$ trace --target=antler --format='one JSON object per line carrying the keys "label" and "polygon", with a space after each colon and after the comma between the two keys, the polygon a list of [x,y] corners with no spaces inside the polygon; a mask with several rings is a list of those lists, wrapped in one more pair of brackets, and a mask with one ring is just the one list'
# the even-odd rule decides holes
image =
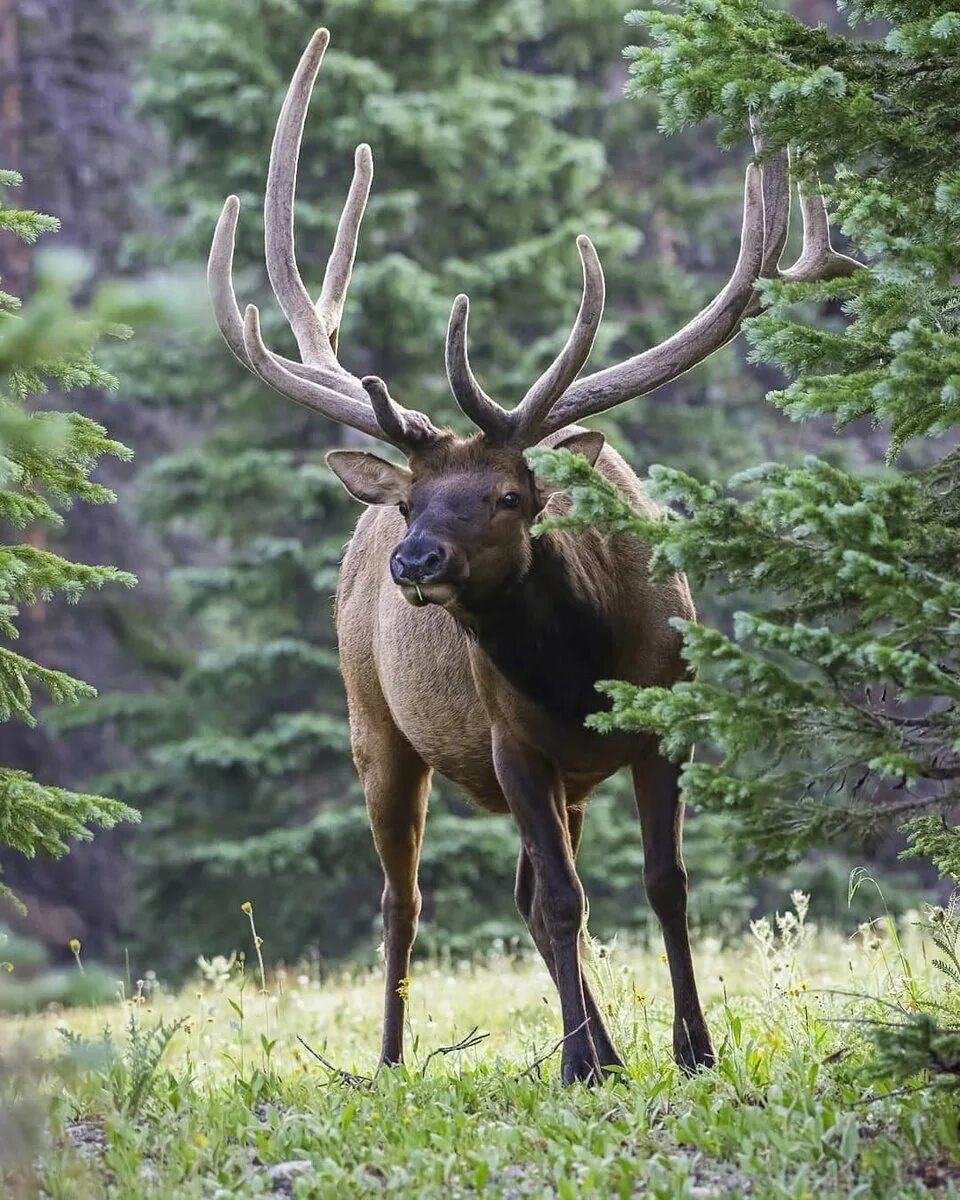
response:
{"label": "antler", "polygon": [[462,411],[490,437],[508,444],[526,445],[533,441],[552,407],[567,390],[585,363],[592,348],[603,313],[605,290],[602,268],[594,246],[588,237],[581,235],[577,240],[583,274],[582,296],[578,314],[566,344],[551,364],[512,411],[505,410],[485,393],[472,372],[467,355],[467,324],[469,301],[465,295],[459,295],[454,302],[447,334],[446,359],[448,378],[456,400]]}
{"label": "antler", "polygon": [[[849,275],[860,269],[862,264],[832,249],[826,205],[821,192],[809,197],[799,189],[803,223],[803,243],[800,255],[792,267],[781,269],[778,265],[788,232],[790,209],[789,160],[785,151],[772,156],[762,168],[761,185],[757,186],[757,167],[747,167],[740,255],[730,279],[714,300],[673,336],[662,343],[619,364],[594,373],[573,383],[542,424],[542,435],[650,392],[679,377],[738,334],[744,320],[760,311],[761,303],[755,287],[759,278],[777,278],[789,282],[806,282]],[[756,151],[764,150],[759,130],[753,129]]]}
{"label": "antler", "polygon": [[297,362],[271,352],[262,340],[258,308],[250,305],[242,319],[231,276],[240,203],[236,195],[227,198],[216,228],[208,262],[208,284],[217,324],[236,359],[276,391],[326,417],[406,450],[438,432],[426,415],[402,407],[390,398],[385,385],[375,377],[357,378],[339,364],[336,351],[344,301],[351,276],[361,222],[372,181],[373,166],[370,148],[364,143],[356,149],[354,171],[316,305],[304,285],[296,261],[294,234],[294,203],[299,154],[309,100],[329,38],[327,29],[319,29],[312,37],[294,73],[279,116],[272,145],[264,204],[265,261],[273,292],[295,335],[302,362]]}
{"label": "antler", "polygon": [[[507,411],[485,394],[472,372],[467,355],[467,297],[459,296],[454,305],[447,337],[447,369],[451,387],[461,409],[490,437],[510,444],[529,445],[539,437],[651,391],[680,376],[738,334],[744,319],[761,310],[756,285],[759,278],[778,277],[787,281],[806,281],[850,274],[862,265],[834,251],[830,243],[828,220],[822,195],[801,196],[804,238],[802,251],[794,266],[780,271],[778,265],[787,236],[790,210],[789,162],[786,151],[770,156],[761,168],[751,164],[746,170],[740,250],[735,267],[725,286],[705,308],[668,340],[621,363],[574,382],[591,349],[603,308],[603,276],[592,244],[584,236],[578,239],[584,271],[583,297],[576,324],[562,352],[514,410]],[[758,126],[753,129],[757,154],[765,150]]]}

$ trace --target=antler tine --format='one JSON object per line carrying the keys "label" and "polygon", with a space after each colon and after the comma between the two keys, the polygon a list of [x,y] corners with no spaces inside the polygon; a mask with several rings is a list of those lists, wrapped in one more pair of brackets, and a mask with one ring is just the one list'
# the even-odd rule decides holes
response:
{"label": "antler tine", "polygon": [[354,173],[338,226],[333,248],[329,257],[320,296],[315,306],[315,310],[325,330],[331,349],[335,355],[344,302],[352,273],[360,226],[365,211],[373,176],[373,161],[370,146],[363,142],[356,148]]}
{"label": "antler tine", "polygon": [[740,251],[736,265],[726,285],[711,303],[674,335],[662,343],[617,365],[604,369],[573,383],[545,420],[542,432],[547,433],[646,393],[679,376],[726,342],[739,326],[744,309],[749,301],[764,258],[764,210],[760,170],[752,163],[746,170]]}
{"label": "antler tine", "polygon": [[299,157],[306,114],[316,77],[329,41],[329,32],[324,28],[315,32],[301,58],[291,80],[277,123],[271,149],[264,203],[264,234],[267,271],[275,296],[294,333],[304,361],[329,363],[334,357],[329,339],[300,275],[295,256],[294,205]]}
{"label": "antler tine", "polygon": [[476,379],[469,362],[467,346],[467,331],[469,312],[469,299],[465,294],[459,294],[454,301],[448,326],[445,349],[445,362],[448,379],[454,397],[462,412],[480,429],[491,437],[500,440],[506,440],[510,431],[510,414],[487,394]]}
{"label": "antler tine", "polygon": [[801,254],[792,267],[779,271],[779,278],[787,282],[807,282],[847,276],[862,268],[863,264],[834,250],[830,241],[829,220],[824,197],[819,190],[812,195],[806,195],[802,188],[798,188],[802,213],[803,239]]}
{"label": "antler tine", "polygon": [[370,401],[380,427],[396,445],[410,447],[432,440],[437,431],[430,419],[423,414],[403,408],[391,396],[383,380],[375,376],[366,376],[361,381]]}
{"label": "antler tine", "polygon": [[[227,198],[217,224],[209,255],[207,272],[208,288],[216,321],[221,332],[230,349],[241,364],[253,373],[257,373],[248,356],[244,343],[243,329],[244,321],[237,301],[232,275],[236,233],[240,208],[239,198],[233,195]],[[273,353],[272,358],[286,370],[305,379],[352,394],[354,398],[365,402],[365,394],[359,382],[341,369],[334,371],[320,366],[303,364]]]}
{"label": "antler tine", "polygon": [[393,440],[380,426],[371,407],[339,391],[302,378],[287,369],[264,345],[260,329],[259,312],[256,306],[248,305],[243,327],[244,349],[255,373],[273,389],[297,403],[331,419],[350,426],[375,438]]}
{"label": "antler tine", "polygon": [[249,370],[253,368],[245,349],[243,334],[243,323],[236,297],[232,274],[236,233],[241,203],[236,195],[229,195],[226,200],[217,223],[208,259],[207,271],[208,289],[216,321],[224,339],[236,358]]}
{"label": "antler tine", "polygon": [[755,152],[761,163],[762,189],[764,212],[764,251],[760,277],[769,277],[776,271],[789,232],[790,196],[789,151],[782,150],[764,158],[767,146],[759,118],[754,113],[750,119],[751,134]]}
{"label": "antler tine", "polygon": [[588,237],[581,235],[576,239],[583,273],[582,296],[577,316],[566,343],[553,362],[528,391],[522,401],[511,414],[512,440],[525,444],[536,434],[552,407],[567,390],[584,365],[591,351],[603,314],[605,291],[603,271],[595,247]]}
{"label": "antler tine", "polygon": [[[759,273],[759,278],[768,278],[777,276],[781,256],[788,236],[791,206],[790,161],[788,150],[782,150],[765,159],[761,169],[764,218],[764,251]],[[732,340],[738,335],[743,321],[758,314],[762,308],[761,294],[755,286],[740,318],[727,340]],[[759,123],[752,119],[751,126],[755,150],[759,156],[764,153],[765,145]]]}

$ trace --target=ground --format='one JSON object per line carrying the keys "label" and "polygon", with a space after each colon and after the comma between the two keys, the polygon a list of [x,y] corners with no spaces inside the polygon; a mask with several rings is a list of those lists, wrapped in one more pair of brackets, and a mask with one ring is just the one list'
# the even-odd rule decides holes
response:
{"label": "ground", "polygon": [[[803,921],[803,900],[799,912],[760,925],[730,946],[700,937],[695,955],[718,1055],[718,1067],[692,1078],[681,1076],[670,1057],[669,978],[658,947],[593,947],[589,965],[628,1067],[624,1076],[595,1089],[559,1085],[559,1015],[553,987],[538,960],[503,956],[461,964],[418,963],[409,984],[408,1065],[368,1080],[332,1073],[307,1047],[358,1078],[373,1073],[382,995],[377,971],[319,977],[315,967],[267,974],[265,991],[255,955],[246,964],[208,963],[195,984],[176,994],[133,982],[133,996],[109,1008],[57,1012],[0,1022],[0,1052],[16,1089],[14,1106],[0,1109],[0,1163],[22,1162],[3,1195],[66,1198],[361,1197],[624,1197],[960,1197],[957,1096],[917,1078],[900,1094],[872,1075],[863,1017],[903,1018],[884,1004],[935,995],[937,973],[909,931],[900,943],[885,924],[854,934],[818,933]],[[469,1049],[430,1054],[467,1036],[476,1027],[485,1037]],[[41,1140],[41,1115],[54,1095],[53,1124]],[[165,1033],[182,1020],[156,1066]]]}

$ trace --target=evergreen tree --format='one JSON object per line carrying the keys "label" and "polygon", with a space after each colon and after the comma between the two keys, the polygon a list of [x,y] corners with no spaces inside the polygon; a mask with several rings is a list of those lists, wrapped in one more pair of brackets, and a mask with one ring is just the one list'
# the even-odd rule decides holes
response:
{"label": "evergreen tree", "polygon": [[[112,503],[115,495],[90,477],[103,455],[129,457],[128,449],[108,437],[104,428],[80,414],[36,409],[36,399],[46,394],[50,380],[65,392],[89,386],[116,387],[115,380],[95,364],[91,349],[104,333],[121,334],[116,298],[100,295],[88,311],[80,314],[69,303],[69,281],[40,275],[38,290],[25,307],[12,295],[0,291],[0,518],[9,532],[19,531],[25,540],[0,546],[0,637],[7,643],[18,638],[17,620],[24,606],[48,603],[58,595],[75,604],[87,590],[111,583],[133,585],[133,577],[113,567],[71,562],[47,547],[37,531],[56,530],[63,522],[62,513],[77,501],[94,504]],[[138,815],[121,802],[46,785],[23,771],[0,767],[0,844],[31,858],[39,852],[58,857],[67,852],[69,840],[92,837],[90,825],[108,827]],[[32,723],[36,692],[56,704],[74,703],[94,692],[87,684],[0,645],[0,719]],[[14,171],[0,171],[0,236],[29,244],[58,228],[57,219],[14,206],[9,192],[23,181]],[[0,883],[0,898],[16,902],[9,890]]]}
{"label": "evergreen tree", "polygon": [[[640,521],[580,465],[555,455],[549,468],[578,492],[578,519],[634,529],[655,542],[658,568],[760,594],[762,601],[737,615],[732,636],[697,622],[682,625],[687,659],[701,677],[667,691],[605,683],[613,708],[591,719],[595,727],[652,730],[677,757],[697,741],[706,753],[684,771],[685,796],[701,810],[736,815],[741,863],[781,867],[808,848],[904,819],[917,849],[933,853],[942,872],[958,875],[960,842],[956,819],[960,775],[958,685],[958,458],[949,435],[957,423],[960,358],[960,176],[957,171],[957,111],[951,96],[960,76],[960,19],[943,4],[888,2],[855,6],[851,37],[833,35],[755,0],[688,0],[675,10],[634,14],[650,39],[632,52],[632,91],[660,95],[662,123],[669,132],[715,116],[724,145],[744,138],[750,114],[759,114],[772,149],[792,145],[797,173],[810,187],[819,171],[841,227],[868,265],[852,277],[818,284],[764,283],[765,311],[746,327],[753,361],[777,363],[792,381],[769,398],[795,420],[830,415],[839,432],[865,419],[890,436],[886,470],[843,463],[852,441],[838,442],[840,454],[792,465],[768,463],[733,477],[726,487],[663,466],[652,472],[659,495],[681,511],[659,524]],[[842,309],[843,323],[818,319],[826,303]],[[891,31],[878,37],[876,20],[889,21]]]}
{"label": "evergreen tree", "polygon": [[[574,236],[588,230],[605,260],[610,301],[597,361],[662,338],[695,311],[728,267],[737,225],[740,165],[728,169],[704,139],[695,156],[665,154],[651,105],[641,112],[622,100],[614,65],[623,38],[619,0],[588,6],[508,0],[471,8],[467,24],[458,5],[291,1],[265,9],[254,0],[181,0],[154,8],[155,48],[143,81],[143,107],[161,123],[177,155],[156,192],[177,236],[137,247],[142,255],[197,262],[205,255],[224,194],[235,191],[243,201],[236,264],[239,294],[264,306],[267,339],[288,353],[293,347],[265,296],[259,209],[273,125],[291,72],[312,28],[326,22],[333,32],[307,125],[299,176],[298,257],[317,284],[359,141],[373,144],[376,174],[339,344],[350,370],[383,374],[398,399],[455,421],[441,362],[450,299],[461,289],[472,295],[472,355],[489,390],[510,402],[547,362],[579,288]],[[331,601],[341,549],[358,514],[321,460],[340,432],[265,390],[233,362],[210,321],[207,327],[148,348],[153,361],[127,368],[143,401],[188,405],[209,424],[205,441],[158,464],[146,502],[147,513],[171,530],[207,539],[195,565],[177,571],[177,625],[171,632],[183,661],[158,697],[116,697],[111,708],[140,749],[146,766],[109,783],[146,810],[149,834],[142,842],[136,934],[147,964],[182,970],[199,953],[227,949],[239,941],[239,903],[252,899],[272,957],[294,957],[313,944],[332,956],[369,944],[380,879],[352,766],[331,621]],[[506,821],[475,822],[449,795],[436,804],[425,848],[423,946],[518,931],[511,897],[515,834]],[[730,351],[605,428],[634,442],[641,465],[655,453],[722,471],[746,464],[767,440],[756,413],[761,387],[744,383],[741,361]],[[600,842],[636,844],[618,879],[597,868],[598,912],[640,915],[639,837],[628,804],[607,797],[595,809]]]}

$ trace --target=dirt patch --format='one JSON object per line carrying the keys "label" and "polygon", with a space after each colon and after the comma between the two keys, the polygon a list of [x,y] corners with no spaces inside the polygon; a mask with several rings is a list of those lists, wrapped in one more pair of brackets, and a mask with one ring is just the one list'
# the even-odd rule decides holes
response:
{"label": "dirt patch", "polygon": [[96,1121],[79,1119],[67,1122],[64,1128],[64,1139],[86,1162],[99,1164],[106,1152],[107,1140],[102,1123]]}
{"label": "dirt patch", "polygon": [[925,1188],[932,1191],[937,1191],[945,1188],[952,1184],[960,1186],[960,1164],[946,1158],[941,1158],[912,1164],[905,1168],[905,1177],[909,1180],[918,1182]]}
{"label": "dirt patch", "polygon": [[751,1184],[744,1174],[733,1164],[712,1158],[699,1151],[689,1151],[680,1147],[680,1155],[689,1159],[689,1193],[700,1200],[709,1200],[713,1197],[731,1193],[745,1196],[751,1193]]}

